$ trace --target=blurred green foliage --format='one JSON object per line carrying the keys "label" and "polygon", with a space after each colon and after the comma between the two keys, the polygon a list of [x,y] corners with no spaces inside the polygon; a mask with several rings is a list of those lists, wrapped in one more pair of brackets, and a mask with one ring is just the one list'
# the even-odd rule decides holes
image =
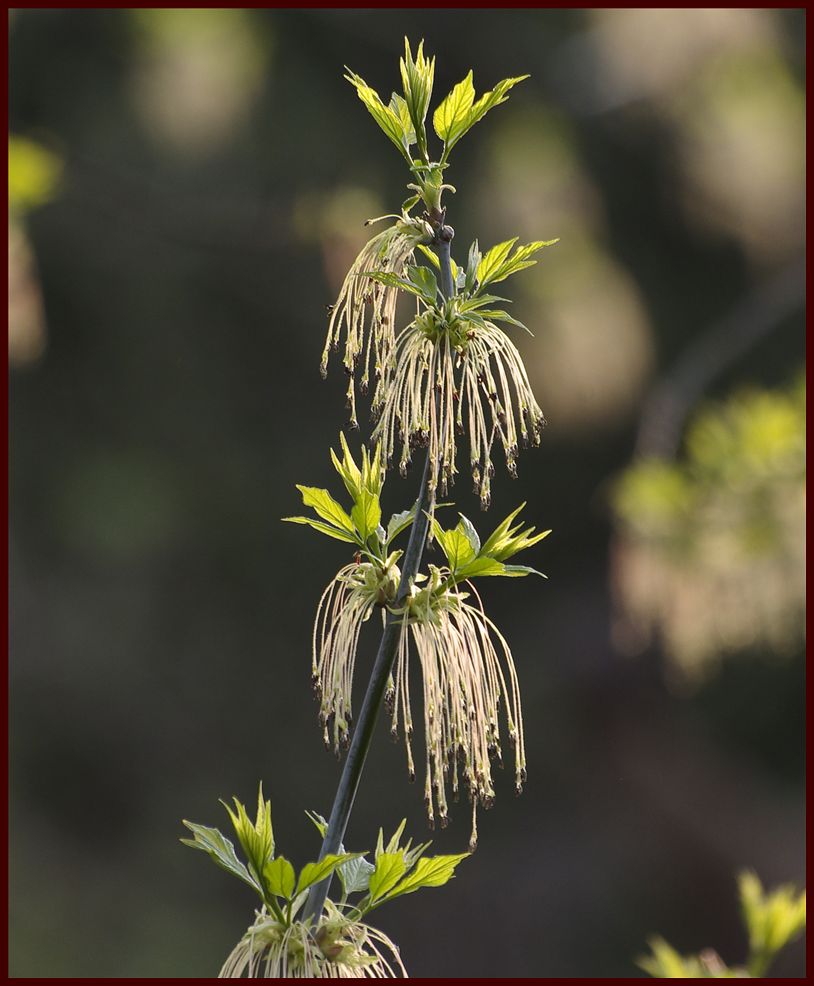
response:
{"label": "blurred green foliage", "polygon": [[713,404],[699,411],[687,432],[684,456],[678,461],[651,460],[633,464],[617,482],[613,501],[623,540],[619,579],[621,600],[627,619],[645,634],[657,633],[677,667],[691,678],[700,676],[723,655],[763,644],[780,653],[794,648],[804,635],[805,409],[805,380],[801,375],[790,388],[779,390],[742,390],[721,404]]}
{"label": "blurred green foliage", "polygon": [[727,967],[715,951],[708,948],[697,955],[682,956],[662,938],[656,937],[650,940],[651,955],[640,958],[639,965],[653,978],[763,978],[779,951],[804,933],[806,922],[806,894],[789,885],[778,887],[770,893],[765,892],[759,879],[753,872],[741,873],[738,883],[743,919],[747,929],[749,956],[742,967]]}
{"label": "blurred green foliage", "polygon": [[23,210],[45,203],[52,197],[56,189],[62,169],[62,163],[58,155],[33,140],[19,136],[10,135],[8,143],[8,161],[9,205],[11,209]]}

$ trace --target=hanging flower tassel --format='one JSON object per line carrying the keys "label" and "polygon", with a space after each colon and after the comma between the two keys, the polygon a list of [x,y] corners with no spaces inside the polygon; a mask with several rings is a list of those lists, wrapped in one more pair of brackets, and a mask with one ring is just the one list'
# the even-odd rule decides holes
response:
{"label": "hanging flower tassel", "polygon": [[374,378],[378,380],[391,357],[395,336],[395,316],[399,289],[375,281],[368,276],[372,272],[392,272],[400,276],[419,242],[428,243],[433,233],[424,221],[401,216],[395,224],[372,238],[362,249],[352,265],[343,283],[336,303],[331,309],[329,325],[320,368],[322,376],[326,376],[330,352],[338,349],[343,334],[345,339],[343,366],[349,377],[347,399],[351,427],[357,427],[355,377],[362,356],[362,375],[358,385],[363,394],[367,392],[372,364]]}
{"label": "hanging flower tassel", "polygon": [[351,695],[357,645],[361,628],[376,608],[380,608],[384,619],[384,606],[395,599],[401,573],[395,562],[400,555],[399,551],[382,563],[354,562],[342,568],[323,593],[318,606],[313,634],[312,679],[314,689],[320,702],[320,721],[326,746],[338,753],[347,746],[352,718]]}
{"label": "hanging flower tassel", "polygon": [[395,368],[392,375],[379,381],[372,404],[379,419],[372,437],[380,443],[388,464],[399,451],[398,465],[402,475],[406,474],[416,447],[428,447],[432,469],[431,484],[444,496],[456,473],[457,443],[461,434],[469,439],[470,465],[475,489],[485,510],[491,503],[492,451],[496,439],[502,447],[509,473],[516,478],[518,445],[539,445],[545,418],[533,394],[520,354],[506,334],[489,320],[478,324],[462,316],[439,322],[438,313],[429,311],[420,316],[398,337],[395,349]]}
{"label": "hanging flower tassel", "polygon": [[314,934],[309,924],[298,921],[286,926],[263,909],[224,963],[218,978],[407,978],[407,973],[400,959],[398,949],[386,934],[363,923],[350,920],[330,901],[326,901],[327,917]]}
{"label": "hanging flower tassel", "polygon": [[434,567],[429,586],[413,595],[405,610],[409,631],[402,634],[388,697],[391,714],[391,731],[395,736],[403,726],[410,777],[416,776],[412,746],[413,725],[409,687],[410,638],[422,671],[425,742],[425,803],[431,826],[437,820],[443,828],[448,820],[447,785],[451,787],[452,798],[457,802],[461,785],[466,788],[473,810],[470,850],[477,844],[476,807],[491,808],[495,795],[492,776],[492,761],[502,766],[499,713],[503,701],[509,737],[515,753],[515,782],[518,795],[526,778],[522,715],[519,687],[511,651],[503,636],[486,614],[472,584],[467,584],[475,603],[469,602],[470,593],[456,589],[437,594],[446,573]]}

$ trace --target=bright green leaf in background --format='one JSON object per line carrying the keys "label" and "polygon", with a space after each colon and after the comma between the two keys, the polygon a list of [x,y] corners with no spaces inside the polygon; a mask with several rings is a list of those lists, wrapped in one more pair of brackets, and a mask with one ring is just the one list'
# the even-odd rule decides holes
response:
{"label": "bright green leaf in background", "polygon": [[778,887],[769,894],[765,892],[759,879],[753,872],[745,872],[738,878],[742,910],[748,933],[751,958],[748,966],[753,976],[762,976],[775,954],[786,945],[801,935],[806,927],[806,891],[798,893],[794,887],[787,885]]}
{"label": "bright green leaf in background", "polygon": [[745,966],[728,967],[714,950],[706,949],[697,955],[682,956],[659,935],[649,940],[651,954],[640,958],[637,964],[654,978],[760,978],[765,976],[769,966],[780,950],[804,932],[806,923],[806,894],[790,886],[782,886],[767,894],[754,872],[743,872],[738,880],[742,914],[748,931],[749,953]]}
{"label": "bright green leaf in background", "polygon": [[57,155],[40,144],[27,138],[9,135],[8,157],[9,208],[22,210],[43,204],[52,198],[60,178],[62,170],[62,161]]}

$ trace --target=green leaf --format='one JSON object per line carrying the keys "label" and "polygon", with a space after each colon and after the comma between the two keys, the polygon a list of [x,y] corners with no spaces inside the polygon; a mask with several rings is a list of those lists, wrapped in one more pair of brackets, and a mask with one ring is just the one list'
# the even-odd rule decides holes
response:
{"label": "green leaf", "polygon": [[435,275],[427,267],[419,266],[410,266],[408,269],[408,277],[411,283],[416,286],[420,290],[422,298],[430,305],[434,304],[438,291],[437,281]]}
{"label": "green leaf", "polygon": [[425,122],[433,86],[435,59],[427,59],[423,52],[423,40],[419,45],[414,60],[409,42],[405,37],[405,56],[399,60],[405,100],[413,126],[420,155],[425,162],[428,158]]}
{"label": "green leaf", "polygon": [[368,861],[362,855],[348,861],[339,866],[337,872],[342,884],[344,892],[348,894],[368,891],[371,877],[375,870],[375,866]]}
{"label": "green leaf", "polygon": [[263,870],[263,881],[265,888],[269,894],[291,900],[294,895],[294,891],[296,879],[294,867],[285,857],[279,856],[266,864]]}
{"label": "green leaf", "polygon": [[479,553],[481,548],[481,544],[479,536],[476,530],[470,521],[463,514],[459,514],[460,519],[459,526],[467,538],[475,554]]}
{"label": "green leaf", "polygon": [[[367,891],[369,884],[369,878],[376,868],[364,858],[364,854],[358,854],[353,856],[339,866],[337,872],[343,887],[345,894],[357,893]],[[320,835],[324,838],[329,824],[319,813],[306,811],[306,814],[319,831]],[[340,854],[345,855],[344,845],[340,844]]]}
{"label": "green leaf", "polygon": [[55,154],[39,143],[23,137],[9,135],[8,143],[8,173],[9,203],[17,211],[40,205],[51,199],[58,185],[63,166],[62,160]]}
{"label": "green leaf", "polygon": [[523,577],[531,574],[535,574],[547,579],[545,574],[529,566],[517,565],[503,565],[504,570],[501,574],[507,577]]}
{"label": "green leaf", "polygon": [[468,256],[464,288],[465,293],[471,292],[475,285],[478,267],[482,256],[476,239],[471,245]]}
{"label": "green leaf", "polygon": [[481,555],[503,561],[541,541],[551,533],[550,529],[534,535],[534,526],[522,531],[523,523],[512,527],[514,520],[526,505],[523,503],[499,524],[483,545],[481,549]]}
{"label": "green leaf", "polygon": [[301,492],[304,505],[310,507],[324,520],[336,527],[352,535],[354,531],[354,526],[350,517],[342,507],[338,504],[327,490],[297,485],[297,489]]}
{"label": "green leaf", "polygon": [[234,796],[235,811],[225,802],[221,802],[227,811],[239,841],[248,859],[250,872],[259,880],[266,864],[274,855],[274,839],[271,818],[271,802],[263,800],[262,783],[259,788],[256,820],[254,824],[249,818],[244,805]]}
{"label": "green leaf", "polygon": [[450,150],[471,126],[468,122],[475,95],[473,83],[473,74],[471,69],[466,77],[455,86],[435,111],[433,118],[433,125],[436,133],[445,143]]}
{"label": "green leaf", "polygon": [[242,862],[237,857],[233,843],[228,839],[218,829],[183,820],[183,824],[193,833],[194,839],[180,839],[183,844],[206,852],[217,865],[246,883],[262,895],[261,890],[256,880],[250,874]]}
{"label": "green leaf", "polygon": [[345,78],[356,88],[357,94],[383,132],[395,145],[409,163],[411,158],[405,144],[406,135],[400,117],[392,108],[385,106],[377,92],[373,89],[358,75],[346,67],[346,73]]}
{"label": "green leaf", "polygon": [[383,853],[396,853],[400,848],[400,841],[406,826],[406,817],[400,823],[386,846],[383,845],[383,832],[380,828],[376,851],[376,858]]}
{"label": "green leaf", "polygon": [[467,120],[467,130],[482,119],[490,109],[508,100],[508,93],[514,86],[528,78],[528,74],[518,77],[504,79],[495,86],[493,90],[486,92],[470,109]]}
{"label": "green leaf", "polygon": [[516,237],[491,248],[482,258],[478,266],[477,272],[478,290],[482,290],[487,284],[496,283],[521,270],[534,265],[538,261],[529,259],[533,254],[545,247],[557,243],[558,239],[547,241],[537,241],[517,247],[513,254],[509,255],[513,246],[518,241]]}
{"label": "green leaf", "polygon": [[474,103],[475,94],[472,79],[472,71],[455,86],[436,111],[433,121],[436,132],[445,142],[442,162],[445,162],[450,151],[471,127],[485,116],[489,110],[507,100],[509,91],[517,84],[527,78],[528,75],[503,80]]}
{"label": "green leaf", "polygon": [[374,872],[370,875],[369,888],[371,902],[375,902],[388,893],[398,882],[405,873],[406,865],[403,852],[382,852],[377,855]]}
{"label": "green leaf", "polygon": [[309,862],[302,868],[297,885],[296,894],[300,893],[312,885],[320,882],[331,874],[344,863],[361,855],[357,853],[345,853],[341,854],[329,854],[317,862]]}
{"label": "green leaf", "polygon": [[366,489],[361,489],[357,501],[351,511],[351,518],[359,533],[361,539],[364,543],[376,530],[380,523],[381,517],[381,509],[379,497]]}
{"label": "green leaf", "polygon": [[392,111],[400,120],[403,132],[402,143],[409,155],[409,147],[416,142],[416,134],[405,99],[394,92],[391,96],[389,107]]}
{"label": "green leaf", "polygon": [[491,576],[500,576],[505,574],[506,567],[503,563],[488,557],[479,556],[460,568],[455,574],[456,582],[478,577]]}
{"label": "green leaf", "polygon": [[[436,253],[427,245],[418,243],[417,247],[427,258],[432,264],[435,269],[440,271],[440,262]],[[453,280],[457,281],[460,275],[460,272],[454,259],[450,257],[450,264]]]}
{"label": "green leaf", "polygon": [[694,959],[685,959],[670,945],[663,938],[656,936],[649,940],[652,956],[645,956],[637,960],[637,964],[653,978],[703,978],[700,968],[700,964]]}
{"label": "green leaf", "polygon": [[439,527],[435,532],[435,536],[447,559],[450,570],[454,573],[473,559],[475,555],[471,545],[465,533],[457,527],[449,531],[444,531]]}
{"label": "green leaf", "polygon": [[310,518],[302,517],[284,517],[283,521],[309,526],[318,531],[328,536],[347,543],[358,543],[357,538],[348,534],[348,533],[333,526]]}
{"label": "green leaf", "polygon": [[398,513],[392,515],[388,523],[387,528],[385,542],[387,545],[412,524],[415,517],[415,506],[409,510]]}
{"label": "green leaf", "polygon": [[770,893],[765,892],[758,877],[753,872],[743,872],[739,878],[739,888],[742,908],[749,935],[750,950],[754,956],[762,957],[766,965],[773,955],[805,930],[806,920],[806,892],[798,894],[794,887],[786,885],[777,888]]}
{"label": "green leaf", "polygon": [[317,812],[305,810],[305,814],[317,829],[320,835],[324,838],[326,834],[328,826],[327,820]]}
{"label": "green leaf", "polygon": [[478,265],[476,277],[481,289],[495,278],[505,263],[513,247],[519,238],[517,236],[491,247],[483,256]]}
{"label": "green leaf", "polygon": [[442,886],[452,879],[457,865],[470,854],[466,853],[454,855],[444,855],[419,859],[415,866],[387,895],[388,900],[428,887],[437,887]]}
{"label": "green leaf", "polygon": [[481,319],[487,319],[493,322],[505,322],[516,326],[524,330],[531,336],[533,335],[526,325],[506,312],[501,310],[484,310],[479,312]]}
{"label": "green leaf", "polygon": [[373,271],[367,271],[359,276],[366,276],[378,282],[407,292],[425,300],[426,300],[423,288],[406,279],[400,277],[391,272]]}
{"label": "green leaf", "polygon": [[454,573],[474,559],[480,546],[477,534],[469,521],[461,515],[461,519],[454,529],[446,531],[441,527],[437,520],[433,517],[433,533],[447,558],[450,570]]}
{"label": "green leaf", "polygon": [[330,450],[332,461],[350,496],[355,500],[358,495],[362,482],[361,472],[351,453],[344,433],[340,432],[340,442],[343,456],[341,461],[334,451]]}

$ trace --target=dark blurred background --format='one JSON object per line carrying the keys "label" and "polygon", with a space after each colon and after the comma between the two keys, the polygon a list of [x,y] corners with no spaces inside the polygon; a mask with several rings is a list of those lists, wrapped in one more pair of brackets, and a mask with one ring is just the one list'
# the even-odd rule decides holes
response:
{"label": "dark blurred background", "polygon": [[[341,367],[318,379],[326,308],[366,234],[363,219],[398,209],[409,176],[342,76],[346,63],[389,97],[405,33],[438,56],[434,105],[473,66],[479,94],[505,76],[532,74],[452,154],[448,207],[459,258],[476,235],[484,246],[510,237],[562,240],[510,286],[516,313],[536,335],[515,334],[548,423],[541,449],[523,454],[516,484],[498,469],[492,511],[482,518],[464,480],[455,491],[458,507],[486,528],[524,499],[530,520],[555,531],[528,559],[550,578],[483,586],[487,609],[511,642],[523,689],[530,781],[520,800],[501,774],[495,809],[480,816],[481,848],[446,889],[404,898],[380,916],[414,977],[634,977],[648,936],[658,931],[683,952],[713,945],[732,963],[745,954],[734,875],[748,865],[767,883],[804,880],[804,665],[800,612],[786,605],[786,634],[705,632],[701,672],[653,617],[650,634],[632,648],[615,562],[631,531],[613,516],[613,489],[638,452],[683,457],[682,430],[698,404],[748,386],[783,392],[804,361],[803,230],[804,12],[799,10],[220,10],[19,10],[10,16],[11,976],[24,977],[211,977],[253,916],[251,892],[178,843],[182,817],[226,827],[219,796],[252,801],[260,778],[271,797],[281,851],[301,864],[320,847],[303,810],[329,811],[339,767],[322,746],[309,684],[312,617],[322,588],[346,558],[341,545],[279,521],[300,506],[294,483],[337,487],[327,456],[345,416]],[[407,814],[412,835],[426,837],[420,790],[405,779],[404,753],[379,730],[346,841],[363,849]],[[700,590],[678,621],[689,627],[718,610],[721,594],[690,564],[681,579]],[[799,558],[783,557],[771,600],[803,590]],[[469,835],[466,809],[434,840],[437,851],[461,852]],[[418,477],[390,478],[384,508],[397,511],[413,500]],[[666,404],[653,391],[673,400],[674,441],[649,442]],[[777,975],[804,975],[799,943],[775,967]],[[359,672],[369,666],[377,639],[373,627],[363,636]],[[802,548],[802,514],[791,525]]]}

